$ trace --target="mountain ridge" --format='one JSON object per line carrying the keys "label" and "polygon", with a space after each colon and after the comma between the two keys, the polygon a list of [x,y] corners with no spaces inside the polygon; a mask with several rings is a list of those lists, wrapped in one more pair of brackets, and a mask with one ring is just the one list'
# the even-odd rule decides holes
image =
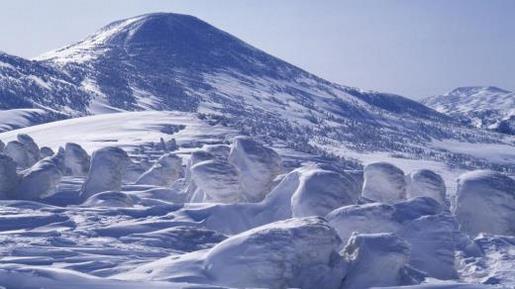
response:
{"label": "mountain ridge", "polygon": [[493,86],[472,86],[470,87],[460,87],[442,95],[433,96],[422,100],[422,102],[440,112],[457,118],[466,124],[481,128],[508,134],[515,134],[515,94],[511,91]]}

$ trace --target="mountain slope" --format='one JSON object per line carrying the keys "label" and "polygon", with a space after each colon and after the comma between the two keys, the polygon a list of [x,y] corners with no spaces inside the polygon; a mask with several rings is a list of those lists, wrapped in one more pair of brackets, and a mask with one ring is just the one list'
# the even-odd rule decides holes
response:
{"label": "mountain slope", "polygon": [[86,112],[86,108],[84,105],[89,99],[89,95],[79,87],[71,77],[60,70],[38,62],[25,59],[0,52],[0,109],[6,109],[29,108],[37,108],[52,112],[57,115],[80,115]]}
{"label": "mountain slope", "polygon": [[[406,158],[437,160],[465,166],[499,168],[489,161],[431,146],[434,140],[450,139],[461,142],[511,143],[509,139],[474,129],[466,128],[453,119],[416,102],[397,95],[361,90],[329,82],[270,55],[194,17],[168,13],[158,13],[139,16],[112,23],[80,42],[46,54],[33,61],[18,59],[25,65],[46,73],[57,83],[69,85],[69,89],[45,91],[45,98],[39,99],[39,94],[26,97],[29,101],[19,106],[31,108],[37,105],[60,112],[66,117],[124,111],[163,110],[194,112],[210,123],[228,126],[271,143],[276,143],[305,152],[325,155],[340,154],[343,147],[362,153],[382,151]],[[11,90],[15,95],[25,95],[22,84]]]}
{"label": "mountain slope", "polygon": [[476,127],[481,128],[491,129],[502,133],[515,134],[515,93],[510,91],[491,86],[489,87],[463,87],[457,88],[445,94],[426,98],[422,102],[440,112],[455,116]]}

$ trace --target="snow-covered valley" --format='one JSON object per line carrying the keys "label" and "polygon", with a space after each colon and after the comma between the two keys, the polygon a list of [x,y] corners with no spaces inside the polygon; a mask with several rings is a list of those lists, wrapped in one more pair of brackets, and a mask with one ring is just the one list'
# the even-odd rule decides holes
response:
{"label": "snow-covered valley", "polygon": [[[267,54],[194,17],[160,12],[114,22],[82,41],[31,60],[0,54],[0,134],[0,289],[69,288],[248,288],[359,289],[364,288],[446,289],[515,288],[515,136],[481,129],[401,96],[348,87],[329,82]],[[509,98],[500,105],[510,106]]]}

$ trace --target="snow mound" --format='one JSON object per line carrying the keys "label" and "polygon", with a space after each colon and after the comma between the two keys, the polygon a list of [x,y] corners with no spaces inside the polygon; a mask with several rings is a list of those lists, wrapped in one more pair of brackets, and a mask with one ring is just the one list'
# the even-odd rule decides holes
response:
{"label": "snow mound", "polygon": [[234,138],[229,157],[229,162],[236,167],[240,175],[242,188],[245,195],[245,199],[251,202],[257,202],[263,200],[265,196],[272,189],[273,181],[282,171],[281,158],[273,149],[266,147],[249,137],[238,136]]}
{"label": "snow mound", "polygon": [[487,233],[503,235],[515,235],[515,180],[498,172],[482,170],[462,174],[458,179],[458,186],[455,213],[462,230],[472,236],[474,236],[482,232]]}
{"label": "snow mound", "polygon": [[191,177],[196,186],[196,190],[192,198],[193,201],[204,202],[234,203],[245,200],[242,190],[238,171],[234,166],[226,161],[220,160],[208,160],[196,164],[191,167]]}
{"label": "snow mound", "polygon": [[18,176],[16,170],[16,163],[8,156],[0,153],[0,199],[5,199],[12,196],[12,192],[15,191],[18,184]]}
{"label": "snow mound", "polygon": [[130,161],[129,157],[125,151],[116,147],[105,147],[98,150],[93,153],[89,173],[81,191],[81,197],[85,200],[97,193],[108,191],[119,191],[121,188],[123,175]]}
{"label": "snow mound", "polygon": [[410,247],[408,243],[397,236],[393,234],[381,233],[383,234],[356,234],[352,235],[343,252],[344,257],[349,264],[347,275],[343,283],[342,289],[364,289],[376,286],[396,286],[405,285],[406,266],[409,259]]}
{"label": "snow mound", "polygon": [[23,169],[27,168],[31,166],[29,154],[25,146],[20,142],[16,140],[15,140],[8,142],[3,152],[4,153],[11,158],[16,162],[18,168]]}
{"label": "snow mound", "polygon": [[431,170],[423,169],[420,170],[416,170],[412,172],[407,175],[407,194],[408,198],[420,197],[424,196],[426,197],[430,197],[438,201],[442,205],[449,208],[449,203],[448,199],[446,195],[446,186],[444,181],[442,177]]}
{"label": "snow mound", "polygon": [[45,146],[40,148],[40,154],[42,158],[48,157],[53,155],[54,153],[54,151],[50,148]]}
{"label": "snow mound", "polygon": [[34,141],[32,137],[31,137],[27,134],[18,134],[17,137],[18,141],[24,146],[27,152],[28,162],[28,166],[31,166],[37,162],[40,158],[40,151],[38,146]]}
{"label": "snow mound", "polygon": [[25,170],[20,173],[20,182],[14,199],[31,200],[39,200],[57,193],[57,187],[62,177],[62,165],[64,156],[63,156],[62,150],[53,156],[42,159],[30,168]]}
{"label": "snow mound", "polygon": [[262,226],[231,237],[222,242],[209,251],[204,262],[204,266],[206,273],[216,284],[239,287],[282,288],[320,288],[320,284],[324,284],[324,289],[339,288],[345,273],[345,266],[341,257],[337,252],[340,241],[336,233],[322,218],[304,218],[302,219],[290,219]]}
{"label": "snow mound", "polygon": [[215,158],[227,160],[229,157],[230,152],[231,148],[230,146],[221,144],[217,144],[219,145],[204,145],[202,149],[208,153],[209,153]]}
{"label": "snow mound", "polygon": [[360,194],[358,187],[351,176],[337,173],[332,171],[317,169],[313,169],[304,172],[300,177],[299,185],[291,199],[292,217],[298,217],[319,216],[323,217],[333,210],[346,205],[355,204]]}
{"label": "snow mound", "polygon": [[416,219],[403,225],[397,234],[411,245],[411,251],[409,264],[419,270],[426,272],[429,276],[443,280],[457,279],[458,277],[455,265],[455,251],[456,247],[455,236],[458,232],[458,225],[454,217],[446,214],[424,216]]}
{"label": "snow mound", "polygon": [[130,195],[125,193],[113,191],[109,191],[107,192],[103,192],[93,195],[82,204],[86,206],[97,207],[106,207],[110,208],[123,207],[131,207],[135,205],[140,200],[136,196]]}
{"label": "snow mound", "polygon": [[180,176],[182,172],[182,159],[175,154],[167,153],[162,156],[156,161],[154,165],[140,176],[136,182],[136,184],[142,184],[160,186],[167,187],[172,185]]}
{"label": "snow mound", "polygon": [[[456,244],[454,237],[458,232],[458,226],[456,220],[450,215],[445,213],[439,203],[428,197],[419,197],[392,205],[388,204],[375,203],[342,207],[328,214],[327,219],[330,225],[334,227],[343,241],[347,242],[351,237],[353,233],[365,234],[378,233],[395,233],[405,240],[410,244],[412,251],[408,262],[417,269],[423,271],[432,277],[444,279],[456,278],[456,271],[454,265],[454,255]],[[433,253],[438,250],[438,254]]]}
{"label": "snow mound", "polygon": [[67,174],[74,176],[87,176],[90,165],[90,157],[86,151],[79,145],[75,143],[66,143],[65,148],[65,166],[67,170]]}
{"label": "snow mound", "polygon": [[366,198],[375,201],[387,203],[390,203],[406,199],[406,183],[404,173],[401,169],[389,163],[383,162],[375,162],[367,165],[364,169],[364,181],[362,195]]}

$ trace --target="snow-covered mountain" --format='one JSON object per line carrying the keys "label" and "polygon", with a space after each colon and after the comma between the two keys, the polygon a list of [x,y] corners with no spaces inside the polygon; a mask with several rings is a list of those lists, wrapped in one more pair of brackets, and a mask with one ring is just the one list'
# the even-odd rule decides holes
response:
{"label": "snow-covered mountain", "polygon": [[[345,147],[358,151],[382,151],[404,153],[406,157],[445,159],[451,158],[446,151],[430,149],[431,139],[454,139],[460,141],[476,141],[499,142],[498,137],[461,127],[454,120],[419,103],[397,95],[362,90],[329,82],[272,56],[194,17],[167,13],[159,13],[140,16],[112,23],[80,42],[46,54],[36,59],[44,65],[63,71],[93,96],[83,103],[87,112],[92,114],[124,110],[173,110],[198,112],[215,122],[238,128],[244,133],[262,137],[268,140],[280,141],[303,151],[341,154],[338,149]],[[476,163],[469,156],[454,157],[454,163]],[[485,164],[476,164],[476,166],[492,166]]]}
{"label": "snow-covered mountain", "polygon": [[476,127],[488,129],[510,134],[515,134],[515,93],[507,90],[491,86],[483,87],[463,87],[457,88],[445,94],[426,98],[421,102],[442,113],[448,114]]}
{"label": "snow-covered mountain", "polygon": [[1,122],[0,144],[0,288],[19,289],[56,288],[259,288],[348,289],[385,288],[448,289],[510,288],[514,286],[515,214],[515,136],[499,134],[463,125],[458,120],[401,96],[358,89],[331,83],[272,56],[196,18],[179,14],[157,13],[114,22],[84,40],[31,61],[3,54],[0,64],[0,100],[4,100]]}

